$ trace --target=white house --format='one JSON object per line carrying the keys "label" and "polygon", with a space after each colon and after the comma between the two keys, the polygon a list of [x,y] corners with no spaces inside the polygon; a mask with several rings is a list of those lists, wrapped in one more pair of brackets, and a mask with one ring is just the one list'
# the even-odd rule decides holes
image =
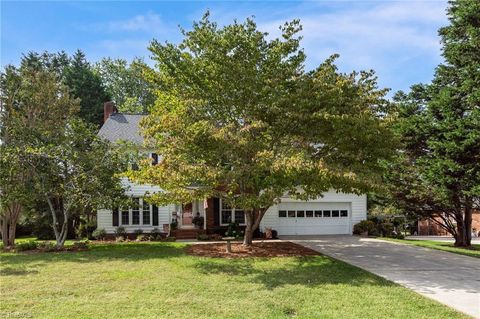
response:
{"label": "white house", "polygon": [[[148,232],[155,228],[161,229],[175,218],[178,222],[179,232],[176,236],[186,238],[195,236],[198,232],[192,222],[193,216],[202,216],[204,221],[201,230],[208,233],[223,232],[230,221],[236,221],[242,226],[245,222],[244,212],[227,206],[218,198],[210,198],[204,201],[195,201],[184,205],[175,204],[159,207],[145,203],[142,199],[146,192],[157,192],[162,189],[152,185],[138,185],[124,179],[126,193],[139,203],[132,208],[106,209],[98,210],[97,215],[98,228],[104,228],[109,234],[113,233],[118,226],[124,226],[128,233],[138,229]],[[270,208],[265,215],[260,226],[261,231],[267,227],[277,230],[279,235],[311,235],[352,234],[353,225],[366,218],[367,210],[367,200],[366,195],[345,194],[332,190],[315,200],[305,201],[295,200],[288,197],[282,198],[281,203]],[[138,143],[144,143],[139,131],[139,123],[143,115],[124,114],[116,112],[114,105],[110,102],[105,104],[104,123],[98,134],[113,143],[123,140]],[[151,154],[154,160],[157,160],[156,154]]]}

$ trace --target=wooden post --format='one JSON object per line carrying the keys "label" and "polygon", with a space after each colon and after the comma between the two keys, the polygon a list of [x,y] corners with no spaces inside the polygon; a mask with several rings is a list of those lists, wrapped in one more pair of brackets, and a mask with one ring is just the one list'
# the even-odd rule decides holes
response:
{"label": "wooden post", "polygon": [[227,239],[226,248],[227,253],[232,253],[231,246],[231,242],[232,241],[228,240]]}

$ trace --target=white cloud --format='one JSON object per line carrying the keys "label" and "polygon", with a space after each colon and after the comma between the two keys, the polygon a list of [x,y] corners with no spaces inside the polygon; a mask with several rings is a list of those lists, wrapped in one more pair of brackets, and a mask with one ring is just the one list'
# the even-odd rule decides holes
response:
{"label": "white cloud", "polygon": [[165,29],[166,27],[162,21],[159,15],[152,12],[150,12],[144,15],[137,15],[129,19],[109,22],[107,27],[109,31],[134,31],[153,32],[157,32]]}

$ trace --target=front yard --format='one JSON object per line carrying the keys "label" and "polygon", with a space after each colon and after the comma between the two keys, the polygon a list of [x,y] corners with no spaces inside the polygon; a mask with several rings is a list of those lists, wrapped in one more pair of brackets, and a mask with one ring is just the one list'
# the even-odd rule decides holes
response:
{"label": "front yard", "polygon": [[400,243],[409,244],[417,246],[439,250],[446,251],[459,254],[473,257],[480,258],[480,245],[474,244],[469,248],[454,247],[453,243],[447,242],[438,241],[430,240],[421,240],[401,239],[383,238],[382,236],[381,240],[385,240],[392,241]]}
{"label": "front yard", "polygon": [[225,259],[191,256],[185,253],[185,243],[134,243],[94,245],[89,251],[77,252],[23,254],[1,253],[1,292],[0,317],[25,318],[261,318],[456,318],[467,318],[461,314],[404,288],[357,268],[323,256]]}

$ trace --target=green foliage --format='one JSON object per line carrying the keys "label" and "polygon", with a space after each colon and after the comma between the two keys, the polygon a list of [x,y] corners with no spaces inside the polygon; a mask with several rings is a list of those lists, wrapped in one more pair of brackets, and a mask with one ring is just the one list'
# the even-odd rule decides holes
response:
{"label": "green foliage", "polygon": [[305,53],[300,48],[300,22],[294,21],[284,24],[281,29],[282,37],[271,39],[258,29],[253,19],[220,27],[206,15],[188,31],[183,31],[184,39],[178,44],[152,42],[150,48],[157,69],[146,71],[158,98],[150,113],[141,124],[152,149],[162,156],[161,164],[155,166],[143,165],[140,171],[130,172],[129,176],[138,182],[160,185],[165,192],[154,194],[152,200],[159,203],[184,202],[212,196],[220,197],[233,206],[246,211],[249,233],[257,227],[267,208],[279,201],[285,193],[300,199],[314,198],[332,188],[345,192],[362,193],[376,186],[380,170],[379,159],[387,158],[391,154],[393,145],[388,121],[382,115],[388,104],[384,99],[385,90],[378,89],[373,72],[344,74],[337,71],[334,55],[309,73],[304,70]]}
{"label": "green foliage", "polygon": [[40,251],[45,252],[51,252],[57,250],[56,246],[50,241],[43,241],[39,243],[38,242],[38,247],[37,247]]}
{"label": "green foliage", "polygon": [[152,85],[145,79],[145,71],[149,69],[143,60],[136,58],[129,65],[126,60],[118,59],[105,58],[96,64],[95,68],[97,72],[101,77],[106,89],[112,98],[120,112],[141,113],[147,113],[149,109],[156,99],[153,93]]}
{"label": "green foliage", "polygon": [[96,227],[96,221],[82,221],[76,230],[77,239],[78,238],[83,238],[92,239],[93,237],[93,232],[95,231]]}
{"label": "green foliage", "polygon": [[143,230],[141,229],[135,229],[133,232],[133,235],[134,233],[135,237],[139,237],[138,236],[143,234]]}
{"label": "green foliage", "polygon": [[114,234],[115,232],[115,237],[119,238],[123,238],[125,239],[127,235],[126,229],[122,226],[120,226],[116,228]]}
{"label": "green foliage", "polygon": [[156,241],[161,239],[162,238],[162,234],[160,230],[157,228],[153,228],[151,232],[150,231],[150,235],[151,239]]}
{"label": "green foliage", "polygon": [[433,82],[427,85],[414,85],[408,94],[400,92],[395,96],[398,121],[395,128],[404,148],[395,162],[389,163],[390,173],[387,177],[392,201],[404,211],[416,216],[427,217],[437,214],[444,218],[441,226],[455,236],[457,245],[470,245],[471,209],[480,208],[480,81],[479,73],[480,63],[480,2],[473,0],[451,1],[448,10],[450,25],[440,29],[443,47],[444,64],[438,65]]}
{"label": "green foliage", "polygon": [[89,247],[89,241],[87,240],[84,240],[80,241],[75,241],[72,246],[74,250],[87,250]]}
{"label": "green foliage", "polygon": [[98,240],[105,240],[107,236],[106,230],[102,228],[100,229],[98,229],[98,228],[94,230],[92,234],[93,237]]}
{"label": "green foliage", "polygon": [[101,78],[86,59],[85,55],[81,50],[77,50],[70,60],[64,71],[64,82],[69,88],[72,96],[80,99],[80,110],[78,115],[87,122],[94,124],[98,127],[103,123],[103,104],[111,99],[110,98],[105,89]]}
{"label": "green foliage", "polygon": [[360,235],[366,232],[369,234],[367,235],[373,235],[377,234],[377,230],[376,226],[374,222],[370,220],[364,220],[354,225],[353,230],[353,234]]}
{"label": "green foliage", "polygon": [[38,245],[38,242],[34,240],[28,240],[30,241],[25,241],[17,243],[15,246],[16,251],[24,251],[33,250],[37,249]]}
{"label": "green foliage", "polygon": [[227,231],[225,232],[225,236],[228,237],[233,237],[237,239],[241,238],[243,237],[243,233],[240,229],[239,224],[236,222],[232,222],[228,224]]}

